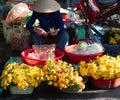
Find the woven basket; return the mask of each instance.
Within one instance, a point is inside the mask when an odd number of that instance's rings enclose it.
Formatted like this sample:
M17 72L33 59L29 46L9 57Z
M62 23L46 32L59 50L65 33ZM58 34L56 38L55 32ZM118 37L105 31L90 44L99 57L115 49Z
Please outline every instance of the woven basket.
M116 54L120 52L120 45L115 45L103 44L103 46L105 50L106 53L112 54Z
M24 17L26 17L29 13L29 9L27 5L28 4L23 3L19 3L15 5L9 12L6 18L6 23L9 25L16 25L21 24L22 21Z

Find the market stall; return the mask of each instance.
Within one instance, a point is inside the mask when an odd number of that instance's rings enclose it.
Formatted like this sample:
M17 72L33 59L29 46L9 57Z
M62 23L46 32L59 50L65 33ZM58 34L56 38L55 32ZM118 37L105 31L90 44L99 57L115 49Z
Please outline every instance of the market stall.
M86 34L87 32L91 32L91 30L86 32L85 23L80 20L76 19L76 17L74 17L74 13L66 13L67 17L63 16L64 18L65 26L66 30L72 34L71 44L65 47L65 50L60 50L56 48L55 44L32 45L33 46L29 45L30 40L29 39L30 33L26 30L25 25L27 21L28 21L30 17L29 17L31 12L29 12L30 8L28 7L26 3L18 3L11 9L3 22L5 30L4 37L6 39L8 39L6 34L9 30L9 40L11 47L12 50L16 50L21 52L19 56L20 60L17 59L13 60L12 56L5 64L0 78L1 80L1 90L5 90L9 88L12 94L30 94L34 92L34 88L37 88L41 83L45 83L45 85L50 85L61 90L62 92L69 93L81 93L86 88L85 84L90 78L93 81L92 79L94 79L94 83L96 87L103 88L116 88L120 86L120 78L119 74L120 68L119 70L120 61L119 50L120 52L119 43L120 32L119 29L111 30L110 34L113 36L112 40L109 36L109 39L101 42L93 41L97 39L95 38L91 39L90 35ZM106 48L104 44L117 45L118 45L117 51L115 52L113 51L109 53ZM108 80L105 84L106 87L99 86L99 84L96 85L95 79L96 80L100 79L98 78ZM108 35L109 30L106 30L104 36L103 41ZM106 84L109 85L110 83L111 81L113 86L107 87ZM116 31L115 32L116 35L112 35L112 31ZM118 79L118 83L114 83L115 79ZM14 91L16 90L16 85L18 89L18 91ZM25 10L21 10L21 7L25 8L23 9ZM15 13L16 9L17 9L19 13L16 12ZM26 92L21 92L22 90L25 91L26 89ZM24 15L22 16L18 16L19 15ZM113 58L113 54L115 55ZM102 81L98 81L98 83L100 82ZM113 40L115 39L116 41ZM107 55L110 54L109 56ZM108 68L105 67L110 67Z

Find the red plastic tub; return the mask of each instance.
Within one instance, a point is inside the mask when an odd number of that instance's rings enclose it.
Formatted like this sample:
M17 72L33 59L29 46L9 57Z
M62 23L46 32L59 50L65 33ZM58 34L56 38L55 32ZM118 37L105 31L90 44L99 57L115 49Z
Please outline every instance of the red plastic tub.
M73 44L75 45L70 45L65 48L65 54L69 61L73 62L71 63L76 63L77 65L80 61L84 61L89 62L90 60L94 60L99 56L101 56L104 52L104 50L101 52L94 54L75 54L71 53L71 50L77 46L77 44Z
M109 80L105 80L102 78L95 80L94 78L90 77L90 80L93 85L98 88L107 89L115 88L120 87L120 78L117 78Z
M33 66L38 65L45 65L47 60L48 59L42 59L40 60L34 59L27 57L28 53L31 53L35 51L32 49L27 49L29 50L22 51L21 56L26 64ZM57 56L53 59L57 61L58 60L62 60L63 56L64 56L64 52L58 49L55 50L55 56Z

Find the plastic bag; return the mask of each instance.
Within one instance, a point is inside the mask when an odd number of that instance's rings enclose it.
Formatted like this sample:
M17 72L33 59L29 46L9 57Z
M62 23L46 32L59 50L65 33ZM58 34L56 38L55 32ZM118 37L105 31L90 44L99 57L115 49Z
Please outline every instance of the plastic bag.
M23 59L20 57L10 57L8 61L5 63L4 67L5 67L9 64L13 62L16 62L21 64L22 62L23 64Z
M30 40L29 42L30 38L30 32L28 30L24 29L21 28L21 25L19 26L20 25L16 26L16 24L13 28L13 30L11 36L11 45L13 50L23 51L24 50L30 48Z
M32 47L34 51L34 53L28 55L28 56L33 58L36 59L40 59L38 60L43 59L48 59L50 57L51 58L55 58L55 46L56 48L55 44L50 44L52 45L43 44L45 45L33 45Z
M6 43L9 44L11 43L11 38L12 28L10 26L8 29L7 27L6 34Z

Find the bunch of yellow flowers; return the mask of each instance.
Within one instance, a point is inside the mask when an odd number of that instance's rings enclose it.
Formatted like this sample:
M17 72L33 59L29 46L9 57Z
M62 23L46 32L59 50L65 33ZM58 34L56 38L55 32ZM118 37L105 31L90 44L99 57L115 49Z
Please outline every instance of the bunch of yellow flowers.
M85 88L85 83L84 85L83 79L79 74L79 72L75 70L74 69L72 65L67 63L67 62L59 60L60 61L55 61L51 59L48 59L48 60L45 66L43 66L43 70L45 77L45 81L47 81L48 85L52 85L59 88L60 89L64 89L71 86L78 86L81 90Z
M103 55L99 57L95 60L89 62L81 61L79 64L79 71L81 75L81 76L92 77L95 79L103 78L103 79L107 80L111 79L120 78L120 56L114 57L107 55Z
M33 87L37 87L41 82L44 78L43 79L44 74L41 68L40 68L36 66L30 66L26 64L22 63L24 64L15 63L17 62L13 62L9 64L8 64L4 69L0 77L1 81L1 84L0 84L5 90L8 86L13 85L17 86L19 89L24 89L30 86Z
M120 29L110 28L106 30L104 36L105 40L106 38L105 43L107 43L105 44L116 45L120 44Z

